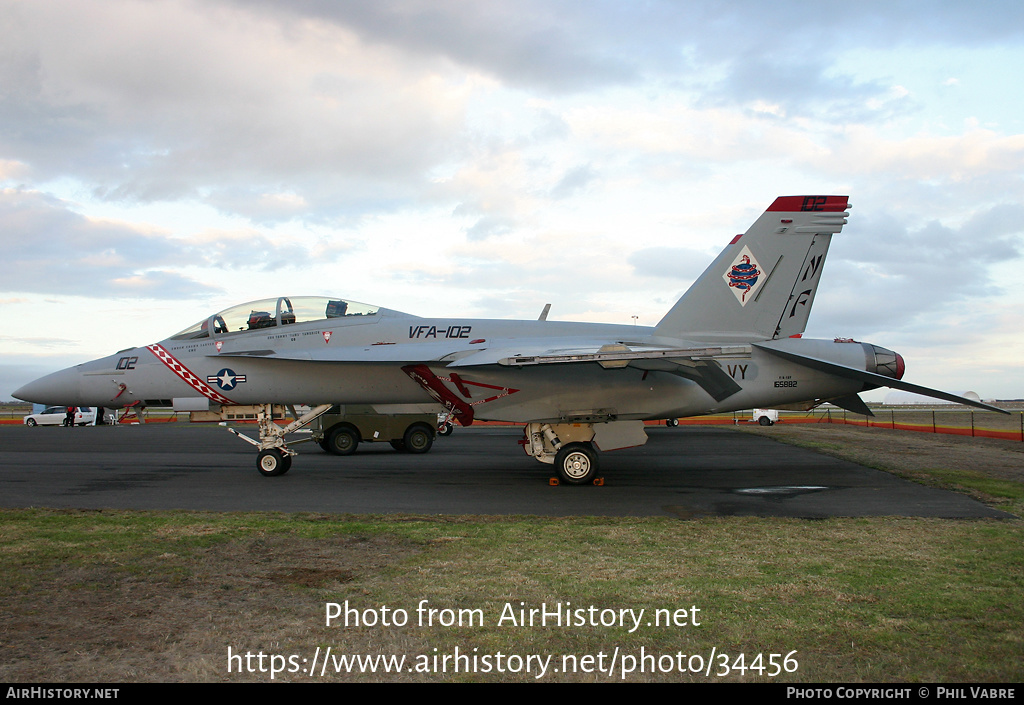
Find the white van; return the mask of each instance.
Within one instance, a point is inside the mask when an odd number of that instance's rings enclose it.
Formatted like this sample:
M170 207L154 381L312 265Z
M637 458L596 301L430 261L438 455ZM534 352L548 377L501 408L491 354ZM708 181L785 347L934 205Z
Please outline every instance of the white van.
M23 418L23 423L28 426L53 425L67 425L67 406L52 406L45 408L42 412L28 415ZM94 425L96 421L96 409L91 407L75 407L73 424L79 426ZM105 410L104 423L113 424L116 418L111 410Z

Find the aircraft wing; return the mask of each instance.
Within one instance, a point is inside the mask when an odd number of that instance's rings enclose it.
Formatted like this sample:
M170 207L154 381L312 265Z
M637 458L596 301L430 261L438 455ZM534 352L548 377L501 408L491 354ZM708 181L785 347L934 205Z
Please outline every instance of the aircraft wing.
M1003 409L949 393L909 383L883 375L848 367L824 360L754 343L753 346L771 354L807 367L848 379L858 380L872 385L902 390L948 401L1006 414L1010 413Z
M642 370L668 372L695 382L717 401L722 401L742 389L724 370L716 359L731 356L749 356L751 349L749 345L684 348L645 347L633 348L620 344L584 344L573 347L551 348L551 340L525 341L503 341L489 348L466 347L454 350L451 340L426 343L338 347L315 350L279 352L268 349L222 352L210 356L338 363L415 363L444 362L451 368L491 365L514 366L519 367L558 364L595 362L607 369L631 367Z
M449 366L453 367L486 364L495 364L519 367L558 364L596 362L606 369L631 367L647 371L660 371L677 375L695 382L713 398L719 402L740 391L741 387L723 370L718 359L733 356L748 356L752 350L749 345L682 348L646 347L642 348L632 347L621 344L607 344L583 349L548 350L537 354L517 354L506 355L507 350L489 350L462 358Z
M219 353L210 353L209 357L227 357L326 362L392 362L415 363L444 362L452 368L489 365L526 366L567 363L596 362L607 368L632 366L642 369L668 369L655 366L644 366L644 361L660 361L678 359L690 361L705 358L750 354L751 348L747 345L682 348L670 348L651 346L628 346L621 344L575 342L564 347L552 347L552 340L498 340L490 346L462 344L452 341L443 341L407 344L382 344L363 346L326 346L321 349L310 349L279 351L273 349L225 350Z

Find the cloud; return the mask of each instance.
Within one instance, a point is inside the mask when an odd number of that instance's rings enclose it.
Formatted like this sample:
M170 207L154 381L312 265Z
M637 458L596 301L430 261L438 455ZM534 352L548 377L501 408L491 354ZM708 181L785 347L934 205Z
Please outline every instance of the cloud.
M858 223L854 232L844 232L839 238L864 233L853 248L847 243L834 247L825 268L828 285L822 287L816 306L827 311L826 320L845 330L873 331L920 326L927 329L936 326L936 316L953 314L977 316L990 308L988 303L1009 293L1017 282L1000 280L995 273L997 266L1020 260L1024 252L1024 205L1002 204L979 212L956 228L934 221L912 229L894 217L875 215Z
M288 238L272 237L254 229L230 230L207 229L193 236L175 240L188 249L193 266L207 267L214 271L235 270L240 271L251 270L269 272L292 268L304 268L312 255L311 245ZM319 247L317 261L331 261L343 250L339 247L335 248L333 257L330 249Z
M919 135L896 140L885 138L865 126L852 126L836 141L830 154L822 157L821 161L841 163L848 172L884 174L891 178L956 182L994 174L1008 174L1019 179L1024 166L1024 134L1003 135L988 129L972 129L962 134L950 135Z
M587 186L597 179L597 175L590 165L581 165L568 170L558 183L552 188L549 195L552 199L559 200L568 198L586 189Z
M4 225L0 239L5 254L6 272L0 283L1 291L58 294L75 294L90 297L192 298L207 296L221 290L177 271L199 266L221 269L261 268L268 271L304 266L310 255L307 246L288 241L278 242L256 231L207 231L192 237L175 237L156 228L89 218L72 210L71 204L35 191L4 189L0 191L0 220Z
M793 94L812 95L817 85L829 78L819 67L850 45L887 47L926 42L969 46L987 42L1018 40L1024 33L1024 12L1016 2L989 3L987 12L955 2L934 2L925 13L918 3L875 0L852 4L834 4L808 12L806 3L794 0L776 2L696 0L685 3L663 0L627 5L611 0L595 0L552 4L543 0L446 0L380 0L370 3L338 3L325 0L297 0L284 4L263 0L262 10L297 24L310 20L355 33L367 43L378 43L423 60L445 59L468 70L488 73L508 85L552 93L571 93L603 87L635 84L655 77L707 82L709 71L735 88L756 86L749 78L760 73ZM832 91L852 87L846 77L838 77ZM251 8L256 2L231 0L238 7ZM818 57L817 65L809 60L797 61L798 57Z
M766 160L825 152L818 142L818 136L798 126L720 108L702 109L691 106L684 98L668 98L653 105L610 107L597 111L589 108L568 110L566 117L575 134L595 147L616 153L633 155L634 159L666 161L675 159L683 169L692 172L697 168L707 168L709 161L734 163L738 160Z
M466 229L466 235L469 240L479 240L494 236L506 235L510 233L515 229L516 223L514 219L498 216L485 216Z
M834 67L836 57L849 47L1006 41L1021 35L1012 20L1022 12L1011 3L999 7L1005 22L992 21L996 13L971 11L943 2L922 13L915 4L865 3L810 13L802 3L651 2L640 6L603 2L381 0L373 3L297 2L65 2L43 0L15 5L5 16L5 41L0 49L0 175L40 182L63 178L78 179L98 198L116 202L201 201L264 225L294 221L352 224L364 215L399 211L438 196L430 178L436 169L477 163L486 134L470 118L470 110L499 94L520 113L529 94L559 98L639 87L675 94L676 114L631 104L603 119L608 146L698 157L716 151L723 160L758 152L761 144L795 147L812 140L789 127L787 139L769 121L811 115L819 119L883 120L916 108L917 102L881 77L856 78ZM602 168L585 155L574 154L547 195L556 200L580 192ZM548 107L529 137L536 146L569 138L561 107ZM737 121L723 109L740 105L756 120ZM691 177L697 168L679 163L668 167ZM602 135L600 123L578 136ZM636 127L619 130L634 115Z
M917 108L904 94L893 95L889 86L879 80L859 81L851 76L835 73L821 56L812 53L810 59L804 56L776 59L747 51L737 55L728 62L723 78L707 87L701 100L711 105L743 105L756 114L781 118L810 115L822 119L839 119L845 121L878 120Z
M382 44L419 58L450 61L468 69L489 74L510 85L556 92L574 92L600 85L629 82L638 79L637 65L621 42L615 42L606 21L617 9L606 3L595 3L591 6L571 5L554 6L529 0L513 3L488 0L469 2L436 2L432 0L380 0L370 3L339 3L308 0L286 3L262 3L271 12L300 20L314 19L357 34L368 43ZM608 40L601 48L600 37ZM248 7L254 3L239 3Z
M49 337L24 337L0 335L0 344L12 344L30 346L34 348L60 348L76 342L75 340L65 338Z
M151 4L117 1L109 3L45 3L22 5L9 15L0 71L0 155L26 165L37 181L69 175L93 185L96 197L114 200L200 199L260 218L288 218L296 214L295 202L267 202L266 193L289 193L329 212L376 202L384 191L408 198L423 173L448 154L461 118L464 89L440 67L408 64L386 47L366 45L352 33L305 24L282 28L250 9L184 2Z
M153 270L131 275L113 278L108 281L109 291L100 293L109 293L119 297L160 299L169 296L184 298L192 298L204 296L220 290L213 287L202 285L189 278L173 272Z
M702 273L714 259L714 255L694 249L674 247L652 247L635 251L628 258L629 264L633 266L636 273L641 276L653 276L669 278L678 281L693 281Z
M119 278L141 276L140 272L150 267L187 262L187 254L179 250L165 235L146 231L129 225L87 218L71 210L68 204L38 192L4 188L0 193L0 222L4 223L2 238L8 270L0 285L6 291L69 294L99 294Z

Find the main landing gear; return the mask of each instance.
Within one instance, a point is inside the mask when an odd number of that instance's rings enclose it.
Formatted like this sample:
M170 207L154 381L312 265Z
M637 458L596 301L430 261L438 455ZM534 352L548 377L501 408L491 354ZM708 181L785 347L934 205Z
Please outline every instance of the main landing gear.
M563 446L556 455L554 464L561 480L571 484L585 484L593 482L596 477L598 469L597 454L590 443L570 443Z
M589 484L600 484L597 450L612 450L642 445L648 440L641 421L618 421L595 423L584 422L576 423L531 423L526 426L525 437L522 443L527 454L544 463L553 464L560 482L576 485Z

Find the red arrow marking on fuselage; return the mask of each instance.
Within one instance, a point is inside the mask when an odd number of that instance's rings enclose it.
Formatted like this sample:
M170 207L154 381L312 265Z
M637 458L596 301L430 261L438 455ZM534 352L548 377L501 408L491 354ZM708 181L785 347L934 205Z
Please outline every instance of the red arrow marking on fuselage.
M234 405L234 402L210 387L168 351L157 343L145 346L169 369L197 391L214 401L221 404Z

